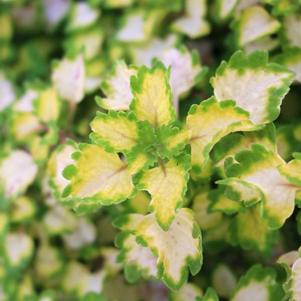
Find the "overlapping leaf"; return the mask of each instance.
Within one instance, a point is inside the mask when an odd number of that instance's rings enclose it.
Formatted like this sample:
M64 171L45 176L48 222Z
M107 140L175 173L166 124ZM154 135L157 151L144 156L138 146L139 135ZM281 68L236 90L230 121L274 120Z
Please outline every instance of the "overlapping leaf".
M276 280L276 275L275 271L271 268L264 268L259 265L255 265L241 278L231 300L236 301L244 301L249 299L254 298L259 301L264 301L281 300L283 294L280 286Z
M147 120L153 127L157 127L169 124L175 120L175 114L172 102L172 97L169 82L169 71L160 63L158 62L150 69L143 66L138 70L136 77L132 77L131 82L132 91L134 96L134 99L130 106L131 110L135 113L138 119L142 121Z
M232 158L228 158L225 162L227 176L230 177L225 181L231 181L228 179L233 179L233 183L237 183L237 179L250 183L258 187L252 191L258 195L258 188L260 189L263 194L262 204L263 206L263 215L267 218L269 226L273 228L279 228L292 213L294 209L294 204L295 194L298 189L297 186L290 184L287 178L278 171L285 168L285 162L277 155L274 152L266 150L263 146L256 144L252 145L250 150L245 150L238 153ZM236 192L242 196L240 189ZM232 184L232 189L235 190L235 188ZM248 187L252 190L252 185Z
M293 74L281 66L273 63L268 63L268 58L266 52L254 52L248 56L238 50L231 58L229 63L223 62L218 69L215 76L211 80L217 102L230 99L235 101L236 105L249 113L249 117L252 122L256 124L263 124L268 123L274 120L278 117L282 100L288 91L289 86L293 79Z
M176 211L179 208L183 205L184 197L187 187L189 163L187 158L180 158L178 162L174 159L166 163L162 162L159 166L143 172L139 181L139 185L140 189L147 190L151 195L150 209L155 212L154 213L159 224L164 230L168 230L169 227L174 219Z
M77 206L84 205L82 206L105 205L122 202L132 195L134 188L127 166L116 154L109 153L99 146L90 144L79 144L79 151L74 154L73 157L75 161L74 165L67 166L64 170L64 176L71 181L69 183L64 190L63 197L68 197L79 202Z
M235 106L234 101L228 101L218 102L214 97L202 102L197 106L192 106L187 117L186 123L188 131L190 132L190 140L193 172L201 174L202 170L209 160L209 154L215 144L223 137L232 132L245 130L246 131L256 129L256 127L249 119L249 114L243 110Z
M180 209L169 229L165 232L157 223L154 214L144 216L137 214L131 214L116 221L115 224L124 231L128 231L134 234L137 238L138 243L148 247L157 258L158 277L164 281L168 287L175 289L180 288L186 280L188 275L188 266L192 274L196 274L200 270L202 263L201 236L197 226L195 224L191 210L186 209Z

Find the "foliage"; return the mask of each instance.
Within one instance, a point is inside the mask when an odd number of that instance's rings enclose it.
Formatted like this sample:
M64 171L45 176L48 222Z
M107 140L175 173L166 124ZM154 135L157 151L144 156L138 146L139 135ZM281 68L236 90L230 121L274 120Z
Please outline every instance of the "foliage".
M0 1L0 300L54 301L59 300L100 301L216 301L221 300L244 301L301 301L300 217L301 165L300 91L301 73L300 0L287 1L269 0L256 1L240 0L94 0L84 1L66 0Z

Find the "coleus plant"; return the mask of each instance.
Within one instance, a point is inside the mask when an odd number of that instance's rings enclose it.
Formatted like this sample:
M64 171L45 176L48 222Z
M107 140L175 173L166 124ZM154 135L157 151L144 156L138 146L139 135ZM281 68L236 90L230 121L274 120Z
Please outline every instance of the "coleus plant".
M145 231L140 234L145 241L158 239L149 248L155 251L159 257L158 266L165 281L170 287L178 287L185 281L186 275L185 266L188 261L192 273L197 273L201 266L202 259L200 234L191 214L188 209L176 212L183 206L189 173L189 158L184 149L188 141L188 131L176 125L176 113L173 106L171 89L169 83L169 72L161 63L157 62L150 68L142 67L137 71L137 75L131 78L131 88L133 96L133 101L126 112L119 112L99 113L91 123L92 132L91 136L92 144L78 144L77 151L72 154L74 163L64 169L63 174L69 181L62 194L63 202L80 212L86 212L105 205L117 204L130 198L139 190L147 190L151 196L150 209L153 213L146 216L137 216L145 226ZM192 250L183 250L178 266L170 270L172 259L169 264L165 259L178 232L177 225L183 224L183 243L188 242ZM180 256L182 246L179 243L175 256ZM129 224L129 232L135 231L136 227L132 230ZM160 245L166 239L166 245Z
M300 255L298 238L301 232L300 196L301 137L300 122L286 120L298 116L298 104L300 76L300 1L198 0L175 1L95 0L84 1L40 0L35 2L21 1L0 3L0 120L1 124L0 181L0 300L32 300L165 301L246 300L275 301L300 300Z

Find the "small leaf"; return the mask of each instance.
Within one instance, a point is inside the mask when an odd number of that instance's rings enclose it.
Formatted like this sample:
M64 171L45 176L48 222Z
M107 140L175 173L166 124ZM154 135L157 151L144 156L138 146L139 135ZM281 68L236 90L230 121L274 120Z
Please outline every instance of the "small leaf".
M218 21L223 21L231 16L239 1L237 0L216 0L215 3L215 11L214 17L218 19Z
M107 79L103 81L101 87L106 97L97 99L98 104L103 108L109 110L128 110L133 97L130 85L130 78L136 74L136 70L133 68L127 66L123 61L120 61L115 64L114 69L111 75Z
M151 195L150 209L154 212L158 222L162 228L162 229L167 230L175 217L176 210L182 206L184 199L184 197L187 187L188 174L189 164L187 164L187 158L177 160L172 160L166 163L162 162L159 166L148 170L143 173L139 181L139 188L148 191Z
M190 140L192 160L192 167L196 177L198 172L200 175L203 168L208 164L209 158L209 154L215 144L223 137L232 132L245 130L255 130L256 126L250 121L247 113L236 107L233 101L217 102L215 98L211 98L202 102L197 106L192 106L187 117L186 122L187 129L190 133Z
M232 27L234 28L238 45L239 46L243 46L258 39L263 37L274 33L278 31L281 25L278 21L269 15L269 14L263 7L255 5L256 6L251 6L243 10L236 21L233 23Z
M140 67L136 76L131 78L131 85L134 98L133 102L131 104L131 108L136 115L138 119L142 121L146 120L154 127L158 127L163 125L167 125L175 120L175 112L172 103L172 96L169 84L169 73L162 63L157 62L149 69L144 66Z
M217 291L218 295L224 298L228 298L229 299L236 286L236 282L237 282L235 274L233 272L227 265L223 264L219 264L214 270L213 272L212 279L212 283L215 290Z
M166 15L167 11L165 10L150 10L134 9L129 11L129 13L125 14L121 22L122 26L117 33L117 39L122 42L127 43L136 43L147 42L157 25L162 19Z
M16 196L21 193L25 192L28 187L34 180L38 171L38 169L32 158L30 154L22 150L14 150L5 158L0 163L0 184L4 189L4 193L7 198L11 198Z
M211 79L211 83L214 89L214 94L218 102L230 99L235 101L237 106L243 109L249 113L249 117L252 122L256 124L263 124L268 123L276 119L280 112L280 107L282 100L289 90L289 87L293 80L293 74L282 66L272 63L268 63L268 58L266 52L254 52L248 56L238 50L230 59L229 63L223 62L218 69L215 76Z
M239 281L238 285L230 301L246 301L251 299L261 301L267 301L282 300L283 294L280 284L277 283L276 279L276 275L275 271L271 268L265 268L260 265L254 265Z
M10 232L6 235L4 242L4 257L6 260L9 267L13 269L20 269L26 267L33 254L34 250L34 244L32 238L28 235L24 233Z
M91 138L93 142L107 148L108 150L112 150L114 152L130 152L139 142L139 131L137 122L127 114L122 112L117 113L115 112L111 112L108 114L101 113L99 112L92 122L91 127L93 134L91 134Z
M207 35L210 31L210 24L205 20L205 16L207 11L207 6L206 1L202 0L187 0L185 9L186 13L183 17L176 19L172 25L172 29L177 32L184 34L193 39Z
M61 97L69 102L74 103L78 103L83 100L84 94L85 71L84 62L82 56L78 55L77 57L73 58L65 58L56 64L54 69L52 73L52 81L54 86L57 90Z
M73 199L78 203L76 207L82 203L88 205L98 204L101 205L108 205L121 202L130 197L134 190L134 187L127 166L119 159L118 155L106 152L102 147L90 144L80 144L80 151L81 154L79 158L74 164L77 172L73 174L69 184L65 189L64 196Z
M78 3L73 3L67 26L67 31L73 31L85 28L95 23L100 14L100 11L88 3L84 2L80 2Z
M198 54L195 52L189 52L185 47L179 49L175 48L165 51L162 55L161 59L165 66L170 68L171 72L170 77L170 84L172 89L173 99L173 103L175 107L179 106L178 102L183 94L188 92L200 79L206 70L206 68L200 66Z
M167 286L172 289L178 289L187 281L188 273L188 266L193 276L200 270L202 263L202 255L200 231L194 221L191 210L184 208L179 210L173 222L168 230L164 231L157 223L154 214L150 214L145 216L137 214L133 214L117 219L115 225L119 227L124 231L128 231L134 234L137 238L138 243L142 244L150 248L152 252L158 259L157 261L158 277L162 279Z

